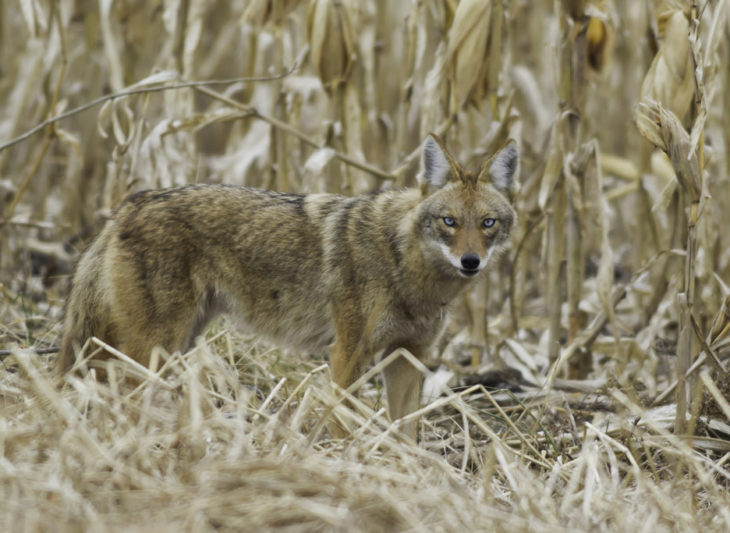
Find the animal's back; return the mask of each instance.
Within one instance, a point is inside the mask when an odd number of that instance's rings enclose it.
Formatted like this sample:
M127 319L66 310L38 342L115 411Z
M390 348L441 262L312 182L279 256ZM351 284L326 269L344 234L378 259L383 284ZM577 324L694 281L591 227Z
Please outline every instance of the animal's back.
M311 349L327 345L333 336L328 314L327 281L323 276L321 231L314 219L305 212L304 196L241 187L210 185L201 185L136 193L123 203L79 261L67 307L59 370L66 371L74 362L74 347L94 335L145 362L152 345L159 344L170 350L185 349L216 313L230 310L247 327L283 343ZM330 201L337 203L346 199L332 195Z

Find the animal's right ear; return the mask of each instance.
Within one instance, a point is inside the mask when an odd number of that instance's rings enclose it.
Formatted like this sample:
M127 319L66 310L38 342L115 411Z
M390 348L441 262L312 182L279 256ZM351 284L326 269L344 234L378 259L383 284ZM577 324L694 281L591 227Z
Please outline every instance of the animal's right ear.
M457 168L454 166L455 162L448 152L445 150L434 134L429 135L424 143L422 155L422 169L419 175L419 181L423 189L432 188L440 188L445 185L447 181L454 178L453 173L457 172Z

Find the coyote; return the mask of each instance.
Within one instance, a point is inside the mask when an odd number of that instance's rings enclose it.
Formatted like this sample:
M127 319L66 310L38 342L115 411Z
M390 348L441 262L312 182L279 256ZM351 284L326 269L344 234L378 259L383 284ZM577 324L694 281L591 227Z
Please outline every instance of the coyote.
M298 195L230 185L194 185L138 192L125 200L79 259L65 313L61 351L56 366L60 374L70 370L80 345L94 335L143 364L149 363L151 349L158 345L169 351L187 350L213 317L220 313L232 313L250 330L297 349L315 351L331 345L330 359L332 380L343 389L355 382L373 356L403 347L421 359L441 329L446 304L485 269L490 259L506 247L517 215L508 200L519 158L512 141L473 172L462 169L436 136L429 136L423 145L420 187L383 191L352 197L330 194ZM394 421L418 409L422 382L421 373L401 356L384 370L389 417ZM402 430L409 437L417 438L417 423L411 420Z

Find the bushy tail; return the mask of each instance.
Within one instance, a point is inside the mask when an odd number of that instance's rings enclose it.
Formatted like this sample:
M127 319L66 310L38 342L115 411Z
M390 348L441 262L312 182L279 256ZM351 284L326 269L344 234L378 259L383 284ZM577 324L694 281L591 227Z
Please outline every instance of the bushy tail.
M96 311L90 301L85 301L89 289L93 290L93 284L88 283L88 280L80 280L76 276L65 312L62 340L59 354L56 363L56 374L62 375L69 371L76 361L76 352L88 338L97 334L94 327L94 321L93 317ZM97 299L92 297L91 301Z
M92 336L105 337L106 329L103 296L101 263L103 258L104 242L103 233L86 251L79 262L73 279L71 291L66 304L61 345L55 368L56 372L59 376L69 371L75 363L77 350Z

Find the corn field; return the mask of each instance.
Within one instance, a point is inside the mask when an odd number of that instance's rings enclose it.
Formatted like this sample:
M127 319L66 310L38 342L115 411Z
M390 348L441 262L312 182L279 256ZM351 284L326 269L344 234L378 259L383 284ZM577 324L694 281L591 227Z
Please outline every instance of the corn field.
M730 531L730 382L726 368L730 352L730 6L728 0L403 0L7 0L0 3L0 378L0 528L4 531L576 531ZM415 184L423 141L433 131L460 161L475 166L511 138L520 148L518 219L510 250L475 288L456 301L427 366L418 445L403 440L385 415L380 361L348 406L329 387L328 355L292 353L238 332L225 318L216 323L189 353L166 355L161 372L152 372L118 356L142 381L135 388L112 374L102 383L90 375L68 376L60 387L51 373L71 273L78 256L123 198L138 190L202 182L239 184L300 193L335 192L351 195ZM333 411L359 428L344 439L330 438L326 424Z

